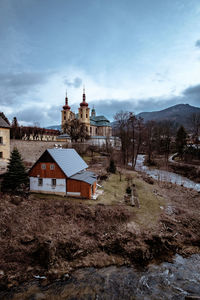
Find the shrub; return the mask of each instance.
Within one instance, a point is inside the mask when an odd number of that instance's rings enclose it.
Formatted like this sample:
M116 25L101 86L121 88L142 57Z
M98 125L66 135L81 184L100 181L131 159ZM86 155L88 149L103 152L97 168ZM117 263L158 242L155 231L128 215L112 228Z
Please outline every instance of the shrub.
M116 174L116 168L114 160L111 159L110 162L110 164L108 168L107 167L107 171L114 174L115 172Z

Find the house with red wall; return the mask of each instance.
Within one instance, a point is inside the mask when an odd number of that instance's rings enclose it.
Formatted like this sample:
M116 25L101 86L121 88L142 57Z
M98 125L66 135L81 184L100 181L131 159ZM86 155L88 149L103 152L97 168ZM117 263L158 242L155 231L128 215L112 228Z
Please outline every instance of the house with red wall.
M96 175L92 172L85 170L89 167L85 162L74 149L65 149L56 148L52 149L47 149L40 157L32 167L29 172L30 182L30 192L53 194L91 199L96 190L96 185L97 179Z

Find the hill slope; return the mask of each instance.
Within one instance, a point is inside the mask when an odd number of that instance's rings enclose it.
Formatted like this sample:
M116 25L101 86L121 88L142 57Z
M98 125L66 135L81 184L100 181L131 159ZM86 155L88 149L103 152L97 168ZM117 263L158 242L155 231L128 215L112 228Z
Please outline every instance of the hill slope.
M142 117L143 118L145 122L152 120L157 121L161 121L166 120L173 121L184 126L187 128L191 127L190 126L190 118L192 114L196 113L200 114L200 108L192 106L188 104L178 104L163 110L151 112L143 112L137 115L138 117Z

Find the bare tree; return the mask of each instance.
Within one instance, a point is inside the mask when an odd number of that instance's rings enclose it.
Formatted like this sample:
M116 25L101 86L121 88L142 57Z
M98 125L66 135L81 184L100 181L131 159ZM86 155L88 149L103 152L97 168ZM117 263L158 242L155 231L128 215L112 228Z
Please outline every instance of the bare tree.
M145 129L146 133L146 139L145 137L146 142L147 152L148 157L147 161L150 165L152 162L152 156L154 148L154 134L155 124L157 124L153 121L148 121L146 124L146 131Z
M121 141L121 146L122 160L124 165L126 165L128 162L128 157L130 137L129 130L129 113L127 112L121 111L117 113L116 113L114 117L115 121L117 122L116 129L116 133L119 137Z
M74 119L69 122L68 123L67 121L63 127L64 134L65 133L69 134L72 140L73 143L73 141L77 142L80 138L82 142L83 140L89 138L86 125L82 123L77 119Z
M139 153L142 143L143 139L144 125L143 120L140 116L137 120L136 127L137 131L136 129L137 140L136 138L137 141L136 150L134 157L134 162L133 167L134 169L137 161L137 157Z
M142 143L142 134L144 126L143 125L143 119L141 118L137 119L137 117L131 112L125 112L121 111L115 115L115 119L117 123L116 128L116 135L118 135L121 141L121 146L122 160L124 165L128 164L129 160L130 161L133 168L135 168L137 157L140 150L140 147Z
M200 113L193 113L190 118L189 120L192 128L192 132L193 142L194 143L198 146L196 147L199 148L199 143L200 127Z

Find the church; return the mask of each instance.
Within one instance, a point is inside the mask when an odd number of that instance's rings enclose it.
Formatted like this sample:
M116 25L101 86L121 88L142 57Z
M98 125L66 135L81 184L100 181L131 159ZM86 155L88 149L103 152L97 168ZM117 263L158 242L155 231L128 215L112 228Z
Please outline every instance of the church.
M83 96L82 101L78 109L78 113L76 115L75 113L71 111L71 108L68 103L68 98L66 94L65 101L65 105L63 106L63 110L61 111L62 115L62 120L61 124L63 129L65 124L70 121L74 119L77 119L86 126L86 129L88 134L91 138L95 136L104 137L111 137L112 135L112 128L110 124L110 121L103 116L96 116L96 113L94 107L91 111L91 115L90 113L90 109L88 103L86 102L86 98L85 89L83 89Z

